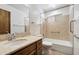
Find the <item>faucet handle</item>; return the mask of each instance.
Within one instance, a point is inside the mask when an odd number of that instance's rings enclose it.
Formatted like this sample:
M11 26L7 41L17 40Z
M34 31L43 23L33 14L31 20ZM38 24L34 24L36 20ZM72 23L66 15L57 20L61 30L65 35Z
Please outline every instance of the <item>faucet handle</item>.
M9 32L7 35L7 39L10 41L12 38L11 39L11 34Z
M14 39L16 38L16 34L14 33L11 34L13 40Z

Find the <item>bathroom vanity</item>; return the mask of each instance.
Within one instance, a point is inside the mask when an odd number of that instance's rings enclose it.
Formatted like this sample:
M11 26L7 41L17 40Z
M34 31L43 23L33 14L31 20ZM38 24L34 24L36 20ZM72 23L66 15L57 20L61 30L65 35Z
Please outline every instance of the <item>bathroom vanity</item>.
M0 42L0 55L41 55L42 53L42 37L32 36L27 36L25 37L21 37L14 39L11 41L6 41Z
M42 53L42 39L41 39L37 41L27 46L26 46L19 50L13 53L10 54L15 55L41 55Z

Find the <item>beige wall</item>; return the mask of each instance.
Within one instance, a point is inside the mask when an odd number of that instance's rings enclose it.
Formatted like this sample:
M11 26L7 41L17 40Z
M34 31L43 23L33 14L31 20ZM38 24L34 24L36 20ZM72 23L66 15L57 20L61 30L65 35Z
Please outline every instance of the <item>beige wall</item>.
M2 34L4 35L0 35L0 41L8 40L7 39L7 34Z
M43 34L49 38L58 39L65 40L69 41L70 40L70 36L69 32L70 34L69 26L70 22L69 24L69 15L58 15L56 16L52 16L46 19L47 20L42 23L44 24L41 24L41 34Z
M56 39L66 40L70 40L69 37L69 16L67 15L59 15L55 16L55 22L53 22L54 25L50 28L52 28L54 29L51 31L56 32L58 33L52 33L52 36Z

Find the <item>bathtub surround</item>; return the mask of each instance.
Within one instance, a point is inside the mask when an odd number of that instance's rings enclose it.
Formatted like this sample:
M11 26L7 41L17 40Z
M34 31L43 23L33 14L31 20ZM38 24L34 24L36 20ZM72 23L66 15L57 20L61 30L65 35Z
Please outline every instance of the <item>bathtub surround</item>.
M67 15L55 15L57 16L52 16L48 18L47 19L47 37L50 38L64 40L69 40L69 16ZM54 19L52 18L55 17ZM54 20L56 21L51 21Z
M56 10L45 13L45 18L41 25L41 34L45 36L44 37L52 38L53 40L53 38L56 39L61 40L68 41L72 42L73 40L73 35L70 31L70 23L72 19L73 21L73 5L60 9Z
M67 41L60 40L58 39L54 39L44 38L43 41L44 48L45 46L48 52L48 50L52 51L55 50L57 53L57 51L64 54L68 55L72 55L73 54L72 51L73 46L71 42ZM50 48L51 48L51 49L50 50Z

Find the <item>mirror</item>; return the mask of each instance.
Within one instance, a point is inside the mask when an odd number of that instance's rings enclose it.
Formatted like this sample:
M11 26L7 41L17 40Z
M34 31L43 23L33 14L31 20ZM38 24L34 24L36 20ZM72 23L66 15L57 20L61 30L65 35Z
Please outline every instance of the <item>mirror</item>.
M2 9L0 9L0 34L5 34L10 33L10 12Z
M14 33L23 33L27 32L28 34L30 32L29 27L29 18L28 13L24 13L27 11L23 12L25 11L21 11L19 10L14 8L10 5L12 7L8 7L8 4L6 7L8 8L1 7L0 10L0 34ZM16 4L16 6L17 6L17 5Z

